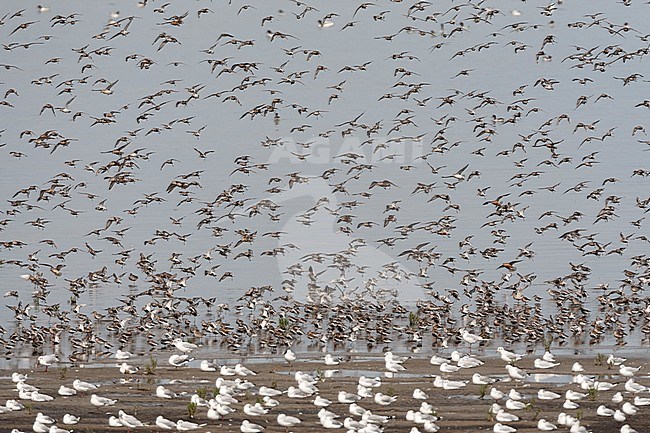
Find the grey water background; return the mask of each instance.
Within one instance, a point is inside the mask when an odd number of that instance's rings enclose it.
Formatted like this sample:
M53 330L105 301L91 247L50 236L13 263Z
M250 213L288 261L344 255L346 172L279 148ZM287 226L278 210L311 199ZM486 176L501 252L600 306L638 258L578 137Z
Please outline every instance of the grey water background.
M472 22L470 9L458 12L466 30L448 38L441 35L454 27L415 21L404 16L413 2L377 2L380 7L357 13L357 25L340 32L359 4L353 1L315 2L317 11L296 19L302 8L289 1L265 1L239 13L242 2L171 3L164 13L153 12L159 1L140 9L136 2L67 2L52 3L48 12L38 13L34 2L20 2L26 11L0 28L3 43L35 41L41 34L54 36L42 45L0 51L0 63L19 66L22 70L1 70L0 94L14 87L21 96L4 98L15 107L0 106L0 180L3 212L16 191L33 184L41 188L57 174L65 171L86 187L73 190L68 207L82 212L76 217L55 206L64 199L37 202L38 190L27 200L44 208L1 217L11 220L0 234L1 241L22 240L26 247L1 250L3 260L25 260L38 249L40 263L60 263L47 255L77 246L82 252L68 255L60 278L41 268L52 285L48 303L66 303L70 297L64 278L73 279L107 266L109 274L131 272L141 276L136 284L103 284L85 291L81 298L87 312L115 305L119 296L149 287L133 263L141 252L157 259L157 271L180 272L167 262L172 252L182 253L182 259L203 254L216 245L237 241L234 229L243 228L258 232L253 260L216 257L188 280L183 296L217 297L217 302L234 303L251 285L273 285L279 297L286 269L310 253L343 251L355 237L366 239L354 261L371 267L348 284L363 287L369 278L377 278L381 287L398 290L400 300L408 303L429 296L417 283L435 282L434 291L458 290L461 273L452 274L437 264L427 271L428 278L389 280L378 277L384 264L397 261L405 272L418 273L418 265L398 257L401 252L425 241L460 269L481 269L481 279L498 281L506 271L497 266L516 258L518 249L531 242L536 256L517 265L517 273L538 275L526 294L548 298L546 281L571 273L570 263L583 263L593 269L587 284L592 308L601 283L617 289L633 256L647 252L647 242L631 240L623 254L584 257L571 244L557 238L565 231L583 227L603 244L619 245L619 233L648 235L647 221L637 228L629 223L644 216L635 199L648 197L648 178L631 175L635 169L649 169L646 136L631 130L647 120L648 108L634 106L647 98L648 84L642 79L625 86L617 78L647 72L646 60L618 61L601 74L564 59L582 47L620 46L629 51L649 46L633 32L613 36L602 28L568 28L567 23L587 20L584 14L602 12L609 22L644 30L649 7L638 1L627 7L611 1L562 2L550 18L539 13L546 2L503 1L491 5L501 11L489 24ZM211 236L208 229L197 230L199 202L210 202L231 184L246 184L248 205L267 198L283 206L278 223L264 216L223 219L213 225L229 229L220 240ZM527 217L504 225L509 239L495 260L473 256L469 262L458 258L458 242L470 235L479 251L494 245L488 228L481 228L493 208L482 203L507 192ZM144 128L127 149L145 148L152 155L133 170L138 182L110 189L103 177L83 168L92 162L107 163L118 138L137 128ZM436 220L446 214L455 218L450 237L415 232L392 248L380 245L376 240L396 235L393 225L381 228L385 205L401 199L398 225ZM506 157L496 155L563 112L572 119L549 128L562 156L572 157L574 162L556 167L537 165L550 155L546 148L527 148ZM201 99L211 93L236 87L247 74L224 74L218 78L202 60L226 57L233 62L258 62L255 78L270 77L269 85L234 92L242 104L217 98ZM400 188L373 189L372 200L332 192L331 185L342 181L348 168L337 156L345 152L364 153L373 170L350 184L352 193L367 190L371 182L389 179ZM507 105L520 98L533 98L523 109L541 109L512 125L499 125L491 142L482 142L475 136L472 109L490 125L492 114L508 118ZM401 135L427 134L422 141L395 144L374 154L361 130L342 138L339 125L364 113L359 122L384 125L375 143ZM417 96L434 98L425 108L399 98L377 101L399 80L394 71L399 66L418 73L402 81L428 83ZM86 233L103 226L111 215L124 218L119 228L130 227L122 241L124 249L135 248L125 267L113 263L120 248ZM430 142L442 127L431 120L445 115L457 117L445 133L448 143L462 144L427 159L432 166L444 166L436 176L418 156L431 150ZM593 224L602 203L585 197L611 176L621 181L607 184L603 196L621 196L614 220ZM18 276L30 272L6 264L0 268L0 285L4 291L18 290L20 300L28 304L33 286ZM196 202L179 206L182 196L164 191L176 176L201 169L200 188L192 188ZM74 123L70 114L39 112L46 102L60 108L72 95L58 95L60 81L89 75L88 84L74 86L71 112L84 111ZM35 136L52 129L76 141L55 151L33 147L20 132L31 129ZM179 92L156 99L172 101L145 122L137 123L140 99L166 87ZM457 97L457 104L437 108L441 98L454 92L486 92L501 103L487 109L474 109L475 102ZM135 15L127 36L109 40L94 39L117 9L121 18ZM360 208L339 212L357 215L352 236L341 232L331 209L356 198L365 203ZM450 194L460 211L444 210L446 204L410 194L417 182L435 182L435 193ZM537 218L549 209L566 218L576 210L586 215L579 221L539 235L534 231L552 220ZM93 68L83 73L73 49L88 45L89 49L112 47L111 56L93 56ZM269 170L249 175L234 173L234 158L249 154L254 163L271 163ZM572 133L577 122L596 122L598 136L615 127L611 140L579 144L592 131ZM272 115L240 118L250 108L282 97L279 122ZM481 176L448 189L440 176L452 174L466 164ZM214 44L223 32L256 44L239 49L219 42L211 56L201 52ZM173 241L144 245L157 229L191 235L186 242ZM387 134L401 108L413 109L413 125L406 125L396 134ZM155 193L167 201L141 207L135 217L123 212L146 194ZM377 38L409 25L433 30L436 37L404 31L390 42ZM235 277L221 282L203 275L203 269L218 263ZM259 256L259 252L291 242L301 249L274 257ZM329 201L314 214L311 227L299 223L300 215L324 197ZM92 126L91 117L116 109L116 124ZM155 37L165 30L181 42L156 51ZM165 17L191 10L183 26L159 26ZM51 27L51 16L79 14L75 25ZM187 87L205 86L200 98L177 108L175 102L188 97ZM309 183L286 188L287 172L316 178ZM545 173L513 188L511 176L538 170ZM156 62L145 71L124 57L137 53ZM283 178L285 193L268 194L268 179L274 175ZM453 58L459 50L491 41L499 42L488 49ZM99 77L117 83L111 96L97 92L104 84L91 85ZM309 70L295 85L277 83L289 72ZM584 155L597 151L598 165L575 169ZM551 92L533 84L542 76L560 81ZM557 40L543 49L549 60L536 61L535 55L548 34ZM316 21L329 12L337 12L332 28L320 28ZM323 111L322 117L299 114L291 103ZM332 167L345 170L329 182L315 177ZM557 192L539 191L531 196L517 197L522 191L557 184ZM365 72L338 72L342 67L371 61ZM519 32L501 28L517 21L538 27ZM298 38L268 40L266 29L288 33ZM407 51L420 61L390 61L392 54ZM345 80L344 91L328 106L332 86ZM581 181L591 182L584 192L561 194ZM444 12L457 2L435 2L430 11ZM174 119L192 116L191 125L162 126ZM51 221L42 230L25 223L39 217ZM260 236L269 230L286 232L280 241ZM260 144L268 138L281 139L285 145L267 148ZM52 85L32 85L33 80L55 74ZM39 22L10 36L15 26L27 20ZM356 229L356 222L374 220L380 227ZM85 252L84 242L103 252L93 258ZM390 9L383 22L372 20L371 14ZM515 55L512 40L531 46ZM296 299L304 298L304 276L297 285ZM307 61L302 50L318 50L321 54ZM590 77L594 82L582 87L572 78ZM3 307L0 320L10 322L13 312ZM378 161L393 152L405 155L394 161ZM577 97L591 96L586 105L575 109ZM208 7L214 11L197 18L194 9ZM270 70L289 60L284 75ZM215 152L201 160L193 148ZM56 241L56 250L38 242L44 238ZM5 1L2 16L19 6ZM526 83L525 95L513 96L512 91ZM179 160L160 171L161 164L170 157ZM302 162L290 152L313 154ZM490 186L485 198L477 197L477 189ZM270 14L275 18L262 28L259 21ZM340 275L330 268L323 278L334 279ZM290 132L302 124L313 125L304 132ZM187 133L206 125L199 138ZM297 144L314 141L311 149L301 150ZM169 217L184 219L181 227L171 224ZM313 79L316 64L328 67ZM76 192L98 194L93 202ZM512 302L511 294L503 291L501 302ZM103 198L107 211L93 210ZM10 156L10 150L26 153L21 159ZM593 102L603 92L614 98ZM63 162L80 159L75 169ZM267 89L279 89L283 93L269 96ZM183 80L174 85L160 84L171 79ZM163 132L143 135L154 126ZM468 68L469 76L451 77ZM58 63L44 65L53 57L61 57ZM527 158L522 169L512 163ZM284 51L301 46L291 57ZM334 129L327 139L318 133ZM319 270L327 265L304 263ZM484 146L484 156L471 154ZM414 165L408 172L399 167Z

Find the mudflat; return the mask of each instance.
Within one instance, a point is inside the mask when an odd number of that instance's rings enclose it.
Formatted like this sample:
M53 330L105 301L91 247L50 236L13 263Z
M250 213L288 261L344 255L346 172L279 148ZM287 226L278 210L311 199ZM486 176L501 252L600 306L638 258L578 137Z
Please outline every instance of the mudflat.
M496 422L493 403L499 404L509 413L516 415L520 420L502 423L523 432L539 431L536 424L542 418L558 426L560 432L569 428L558 424L558 415L563 412L579 419L582 426L593 432L618 432L625 423L639 432L650 432L650 406L637 406L637 415L626 415L626 420L619 422L611 416L600 416L595 412L601 404L616 411L626 402L634 403L635 396L650 398L648 390L636 393L626 391L624 384L629 378L622 375L618 366L608 365L602 357L577 358L573 357L557 358L558 366L548 369L536 369L533 364L535 356L529 355L516 364L530 375L522 382L510 378L505 367L506 363L499 358L482 356L483 365L473 368L464 368L452 373L442 373L439 366L431 364L423 353L402 362L406 370L399 373L387 373L383 357L352 358L335 366L326 366L321 359L301 358L290 364L280 357L276 360L246 364L258 374L247 376L221 376L218 365L216 372L205 372L191 365L177 368L168 366L166 357L161 355L154 370L150 358L140 357L126 361L140 369L136 374L121 374L115 361L86 368L51 366L47 372L41 367L35 370L18 372L27 375L26 383L53 397L52 401L40 402L18 399L18 392L8 370L1 379L0 403L15 399L21 402L25 409L0 413L1 431L31 431L38 412L56 419L58 427L81 432L96 432L127 431L127 427L109 427L109 416L117 417L120 410L135 416L147 426L134 429L144 431L164 431L154 423L159 415L175 422L180 419L206 425L195 431L206 432L240 432L243 419L262 426L269 432L300 432L325 430L318 418L319 407L312 404L317 394L333 402L326 409L338 415L341 423L347 416L360 421L360 416L350 415L349 404L337 402L339 390L357 394L359 376L381 377L381 385L370 392L397 397L390 405L380 405L370 397L360 399L357 404L374 414L392 417L383 426L386 432L410 432L414 426L424 433L424 426L406 419L408 410L418 411L423 401L432 405L440 431L492 431ZM190 402L194 393L209 401L219 390L214 384L220 376L227 380L248 381L255 385L234 395L238 402L230 405L234 412L215 421L207 418L208 407L197 406L192 414ZM245 404L264 403L257 390L262 386L274 388L285 392L274 398L280 405L268 408L268 413L260 416L247 416L243 410ZM290 398L285 391L291 386L298 387L294 374L299 371L316 376L318 392L306 398ZM99 385L97 390L64 397L56 394L61 385L71 387L75 379ZM585 390L577 383L578 373L602 382L615 384L609 391ZM640 384L650 386L647 359L628 359L624 364L641 368L633 378ZM525 408L520 410L506 409L505 403L512 388L522 395ZM569 390L587 394L575 402L580 406L576 409L564 409L565 393ZM434 386L435 376L452 381L465 381L467 385L457 389L444 389ZM276 419L282 413L299 418L303 422L288 429L279 425ZM95 407L89 402L92 393L118 401L113 406ZM479 385L471 382L474 373L496 379L495 384ZM166 399L156 397L156 388L160 385L175 393L176 398ZM539 398L538 393L540 389L560 394L561 398L545 400ZM81 418L75 426L61 423L65 414L73 414ZM496 400L489 396L493 387L507 394L504 398ZM414 398L412 393L417 387L428 396L423 400ZM578 362L585 368L583 373L572 372L573 362ZM615 404L611 399L619 391L624 401Z

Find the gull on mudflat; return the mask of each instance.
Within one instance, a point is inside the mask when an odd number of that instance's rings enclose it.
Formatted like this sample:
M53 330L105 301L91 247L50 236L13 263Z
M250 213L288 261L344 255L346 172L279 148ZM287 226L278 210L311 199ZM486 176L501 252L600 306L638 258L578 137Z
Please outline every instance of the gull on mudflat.
M625 382L625 390L628 392L637 393L647 391L648 387L636 382L632 377Z
M76 415L68 414L67 413L63 416L62 420L63 424L69 425L73 425L78 423L80 421L80 417L74 416Z
M634 399L633 404L637 406L649 406L650 404L650 398L645 397L635 396Z
M361 385L357 385L357 395L362 398L372 398L374 395L371 389L372 388L368 388Z
M215 396L215 398L216 402L223 405L229 405L238 403L238 400L231 396L227 394L219 394Z
M497 400L504 398L505 394L501 391L494 387L492 387L489 394L492 399Z
M388 351L384 353L384 358L385 362L389 361L401 364L411 358L409 356L401 357L403 356L394 355L392 351Z
M208 401L197 394L196 393L191 396L190 401L195 404L199 407L207 407L208 405Z
M578 362L574 362L571 369L572 372L577 373L584 372L584 369L582 365Z
M595 381L593 385L594 388L598 391L607 391L617 386L619 384L617 383L612 383L601 381ZM583 388L588 390L590 388L586 387L588 388Z
M369 378L364 376L360 376L358 380L358 384L363 386L367 388L372 388L381 386L381 377L379 377Z
M95 394L91 394L90 402L92 405L97 407L110 406L114 405L117 401L117 400L99 396Z
M621 392L617 392L612 396L611 401L616 404L618 404L623 402L624 398Z
M506 408L510 410L520 410L524 409L527 405L527 404L521 401L516 400L508 399L505 404Z
M439 367L440 371L444 373L453 373L457 372L462 368L457 366L456 366L446 363L442 363Z
M571 410L577 409L580 407L579 404L571 400L566 399L563 404L562 406L564 409Z
M36 387L32 385L28 384L24 382L19 382L16 384L16 388L18 391L29 392L39 391L40 390Z
M379 415L374 414L369 410L367 410L362 416L362 421L364 421L373 424L386 424L390 419L394 418L393 416L389 416Z
M537 426L538 429L544 431L549 431L556 430L557 426L553 424L542 418L538 421Z
M495 417L496 421L503 422L514 422L519 420L518 416L507 412L503 409L501 409L496 413Z
M510 377L516 380L523 380L527 378L529 374L525 371L515 366L509 364L505 366Z
M641 368L641 366L637 367L630 367L624 365L624 364L620 364L622 365L619 365L619 372L622 376L627 377L633 377L637 371L638 372Z
M317 395L313 402L314 405L318 407L327 407L332 404L332 401Z
M82 381L79 379L75 379L72 384L74 389L80 392L86 392L96 390L99 386L88 382Z
M554 355L549 351L548 350L543 354L542 359L548 362L556 362L555 359Z
M56 420L49 416L43 414L42 412L38 412L36 416L35 420L42 424L54 424Z
M288 429L289 427L293 427L301 423L301 420L295 417L281 413L276 417L277 422L279 425Z
M72 396L77 394L77 391L73 388L68 387L64 385L61 385L58 390L57 393L61 396Z
M179 419L176 424L176 429L179 431L189 431L198 429L203 427L207 425L206 423L200 424L196 423Z
M625 402L622 406L621 408L622 412L626 414L627 415L636 415L638 411L638 408L631 403L629 402Z
M521 360L524 356L525 355L515 353L507 350L501 346L496 349L499 353L502 360L509 363L514 363L517 361Z
M243 411L246 415L251 416L260 416L264 415L268 413L268 409L263 408L260 403L256 403L252 405L248 403L244 405Z
M448 362L446 363L450 362L450 360L446 358L441 357L436 355L433 355L430 359L430 364L435 365L440 365L443 363Z
M565 399L574 401L583 399L583 398L587 397L587 394L574 391L570 389L566 391L565 395Z
M124 426L121 421L117 417L113 416L110 416L108 420L108 425L111 427L122 427Z
M220 365L220 374L223 376L233 376L237 375L235 369L226 365L222 365L221 367Z
M540 389L539 388L537 395L538 399L541 400L552 400L561 398L561 395L548 390Z
M484 362L480 360L469 355L465 355L456 360L457 364L458 367L463 368L473 368L478 367L484 364Z
M56 354L50 354L46 355L42 355L37 358L37 364L35 365L41 365L45 366L45 370L47 373L49 365L50 367L54 362L59 362L59 360Z
M428 414L430 415L434 413L434 409L432 405L426 402L422 402L420 406L419 411L423 414Z
M538 358L534 360L534 367L540 369L548 369L553 368L561 364L559 363L554 362L543 360L545 359L542 359Z
M358 395L346 392L347 391L340 390L337 397L339 403L347 404L354 403L360 399Z
M206 372L215 372L216 368L215 364L207 360L202 360L200 363L200 370Z
M330 354L326 354L324 358L324 361L325 365L330 366L340 365L340 360L336 359Z
M312 395L308 393L306 393L300 389L292 386L290 386L287 390L287 396L290 398L306 398L310 396Z
M277 396L282 394L282 391L264 386L261 386L258 391L258 395L263 396L270 396L272 397Z
M435 424L431 421L427 421L429 420L425 421L422 428L423 428L425 432L430 433L434 433L438 431L439 431L440 427Z
M133 355L129 352L121 349L118 349L115 354L115 358L119 360L124 360L128 359Z
M176 348L182 352L187 354L198 348L198 345L188 342L183 341L181 338L177 338L172 341L172 343Z
M138 372L139 368L135 366L130 365L125 362L119 365L119 367L120 373L125 374L134 374Z
M269 407L276 407L280 405L280 402L267 395L261 400L264 402L264 406Z
M387 360L385 363L386 370L390 371L388 372L396 373L401 371L405 371L406 369L401 363L393 360Z
M22 374L17 372L13 372L12 375L12 382L17 383L21 382L25 382L28 378L29 377L25 374Z
M290 349L287 349L284 355L285 360L290 364L295 361L297 357L296 356L294 352Z
M206 412L206 417L210 420L214 421L222 419L221 418L221 416L216 407L209 407L207 414Z
M55 425L51 425L53 426L50 426L48 433L70 433L73 431L67 429L61 428Z
M620 357L616 357L612 354L611 354L606 358L606 363L610 366L618 366L628 360L625 358Z
M516 432L516 429L507 425L502 424L500 423L496 423L493 427L493 432L496 433L509 433Z
M364 428L365 426L364 424L350 417L346 417L343 423L344 427L349 430L358 431Z
M176 354L172 354L169 358L168 360L169 364L175 367L178 367L183 366L194 360L194 358L192 358L188 355L186 354L180 355Z
M50 395L38 392L39 391L35 391L31 393L30 398L32 401L37 402L43 402L50 401L54 399L54 397L50 396Z
M263 431L264 427L260 425L252 423L247 420L243 420L239 430L243 433L258 433Z
M473 384L482 385L492 384L492 383L496 382L496 379L488 377L489 376L484 376L478 373L474 373L472 376L472 380L471 378Z
M336 429L342 427L342 423L332 418L328 417L321 417L320 420L322 426L327 429Z
M240 363L239 363L235 365L234 369L237 375L242 376L256 375L257 373L247 368Z
M609 417L613 416L615 411L612 409L608 408L604 405L599 405L596 411L596 415Z
M355 403L351 403L349 406L348 410L351 415L359 416L363 416L363 414L368 410Z
M43 424L37 421L34 421L32 428L35 433L48 433L49 431L49 425Z
M425 392L418 388L414 389L414 390L412 395L414 399L426 400L429 398L427 394Z
M161 415L160 415L156 418L155 423L155 425L160 428L166 430L175 430L176 428L176 423L170 420L165 418Z
M461 337L461 338L471 346L472 344L483 341L487 341L488 340L484 338L479 335L470 333L469 331L463 328L460 329Z
M156 389L156 397L160 398L171 399L176 397L178 395L172 391L166 388L162 385L159 385Z
M375 403L386 406L387 405L389 405L397 400L397 397L383 394L384 393L377 392L379 393L375 393L374 398Z
M24 409L25 407L24 405L16 400L12 399L6 400L5 407L12 411L18 411Z
M119 419L122 425L130 429L133 428L142 427L146 425L134 416L126 413L121 409L118 413Z

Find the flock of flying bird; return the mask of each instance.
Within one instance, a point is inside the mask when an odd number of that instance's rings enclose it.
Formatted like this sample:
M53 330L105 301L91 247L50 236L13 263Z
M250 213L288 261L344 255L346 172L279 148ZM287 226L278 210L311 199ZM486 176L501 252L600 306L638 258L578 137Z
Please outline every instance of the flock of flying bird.
M10 312L0 339L8 359L27 348L36 356L64 350L68 361L76 363L138 345L152 351L170 348L176 339L216 339L226 350L277 350L303 342L314 347L384 346L402 340L412 348L457 345L468 331L486 339L529 344L647 344L650 333L650 269L646 215L650 209L648 152L650 143L643 123L650 103L642 94L648 80L638 71L650 49L650 35L619 17L649 7L627 0L607 5L607 12L588 11L560 1L539 7L517 1L508 9L488 1L449 2L449 9L428 0L319 4L294 0L248 4L238 1L185 5L143 0L120 12L74 11L61 4L1 12L0 139L2 194L0 209L0 276ZM408 304L409 292L422 299Z

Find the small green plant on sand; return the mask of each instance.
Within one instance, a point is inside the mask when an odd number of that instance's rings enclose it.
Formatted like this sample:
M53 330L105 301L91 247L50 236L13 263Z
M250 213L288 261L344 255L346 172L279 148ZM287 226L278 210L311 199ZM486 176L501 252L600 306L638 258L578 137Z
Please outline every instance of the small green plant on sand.
M393 387L391 386L390 385L387 389L385 394L392 397L396 395L396 393Z
M488 384L482 384L479 389L480 393L479 399L483 399L487 393L487 390L489 386Z
M28 414L31 414L33 409L33 404L31 402L27 402L23 404L24 408L26 409Z
M529 411L536 410L537 408L535 404L536 404L536 399L533 397L529 403L527 403L524 409L524 410Z
M157 359L156 359L152 356L150 356L150 360L146 363L144 367L145 371L145 374L150 375L154 375L157 367Z
M204 386L199 388L196 391L196 393L200 398L205 399L207 395L207 388Z
M290 321L288 318L284 317L280 317L278 320L278 324L281 329L286 330L288 329L290 325Z
M65 380L66 376L67 376L68 368L67 366L64 366L59 369L60 374L60 380Z
M193 419L197 409L197 404L193 402L189 402L191 403L188 403L187 408L188 416Z
M605 363L606 357L604 354L600 353L598 353L595 358L594 361L594 365L598 366L602 366Z
M583 416L583 411L582 409L578 409L576 412L576 418L579 420L581 420Z
M598 392L597 388L593 387L589 387L588 390L588 396L591 401L596 401L596 400L598 396Z

